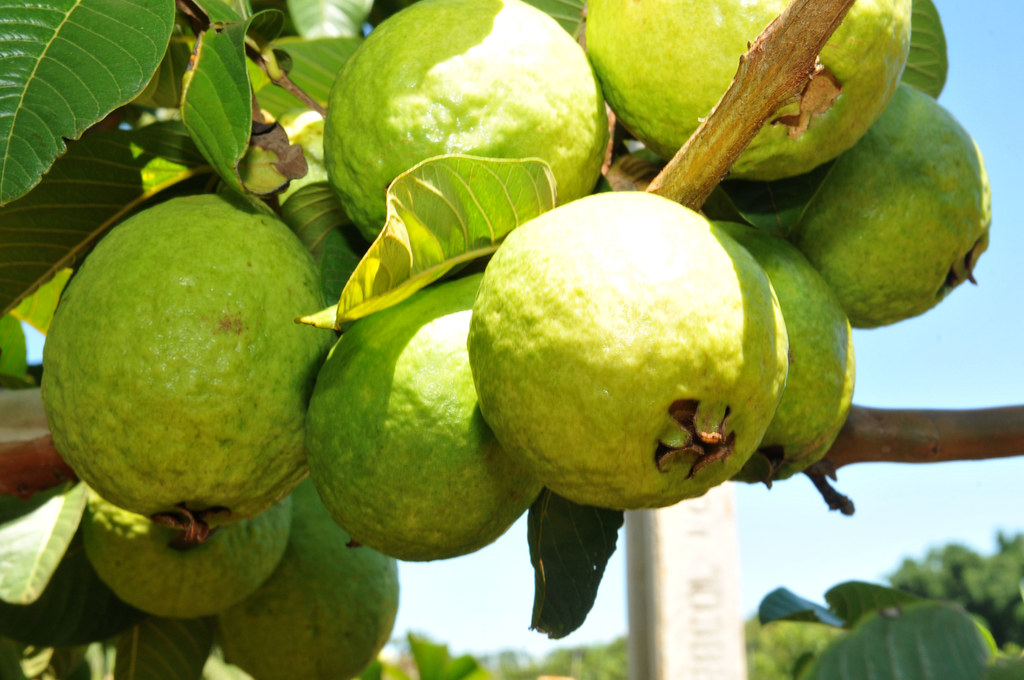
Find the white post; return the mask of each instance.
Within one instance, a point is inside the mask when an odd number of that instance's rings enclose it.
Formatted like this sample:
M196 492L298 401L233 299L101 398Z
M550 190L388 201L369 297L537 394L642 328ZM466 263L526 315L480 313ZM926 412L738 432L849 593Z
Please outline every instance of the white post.
M723 483L699 498L684 501L672 507L651 511L627 512L625 517L629 632L628 648L630 680L746 680L745 646L740 601L740 582L737 535L732 487Z

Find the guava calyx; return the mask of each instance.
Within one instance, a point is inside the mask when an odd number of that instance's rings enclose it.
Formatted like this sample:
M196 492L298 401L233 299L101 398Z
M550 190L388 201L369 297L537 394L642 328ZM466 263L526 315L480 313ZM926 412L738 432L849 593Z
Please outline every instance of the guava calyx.
M948 273L942 290L940 290L939 295L943 296L954 288L965 281L968 281L974 285L978 285L973 273L974 265L980 255L985 249L987 245L987 236L983 236L976 240L976 241L964 256L961 263L954 262Z
M206 515L230 515L230 510L225 507L217 506L200 510L192 510L183 502L177 504L178 511L156 513L150 516L150 520L158 525L178 530L173 539L168 542L168 546L176 550L183 551L196 547L204 543L217 529L211 528L205 520Z
M698 471L715 462L726 460L734 453L735 433L728 431L727 423L731 409L727 405L720 419L712 418L710 422L705 418L699 417L703 414L699 400L681 399L672 403L668 410L670 416L683 430L670 437L665 437L671 441L659 441L655 451L655 463L659 471L664 473L681 460L696 456L686 479L692 478Z

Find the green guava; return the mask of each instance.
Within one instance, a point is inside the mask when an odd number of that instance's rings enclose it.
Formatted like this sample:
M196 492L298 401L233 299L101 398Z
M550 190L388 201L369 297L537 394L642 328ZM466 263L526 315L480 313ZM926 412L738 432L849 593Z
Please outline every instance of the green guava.
M307 479L293 491L292 527L285 553L274 573L255 593L217 616L220 643L226 659L260 680L345 680L356 676L373 661L390 637L398 607L399 587L396 561L364 546L350 545L350 536L333 521L320 501L312 481Z
M330 332L296 324L295 317L323 307L318 267L288 227L273 217L246 209L213 194L169 199L124 221L101 240L69 282L54 315L44 349L42 395L55 446L77 475L108 501L138 514L178 513L186 520L216 525L255 516L281 500L308 473L304 449L305 412L317 370L336 336Z
M557 183L558 200L564 203L588 194L598 181L608 139L608 125L603 97L585 54L571 37L552 17L520 0L421 0L388 18L375 28L342 68L331 90L324 136L325 159L331 183L351 217L369 241L375 239L386 220L386 189L395 177L427 158L451 153L501 158L539 157L549 163Z
M123 601L143 611L162 617L192 618L213 615L241 601L255 590L271 575L285 551L291 519L291 501L288 497L262 514L216 529L202 544L181 550L173 545L179 537L177 530L157 524L146 517L122 509L91 492L81 525L85 553L100 579Z
M788 477L821 459L834 441L848 414L854 389L855 363L851 327L835 294L817 271L796 248L782 238L741 224L722 222L717 224L749 251L766 272L778 299L786 326L789 343L789 370L781 401L756 453L733 480L767 482Z
M503 451L479 411L466 345L472 307L482 274L476 274L420 291L402 303L357 322L342 336L320 371L308 414L307 451L311 475L331 516L360 543L402 560L444 559L473 552L495 541L529 507L542 486Z
M886 111L857 144L836 160L823 184L788 237L803 252L837 294L854 328L870 328L891 324L920 314L935 306L962 281L972 280L975 264L988 245L991 216L989 184L982 157L973 139L951 114L929 96L908 85L901 85Z
M292 109L281 114L277 121L284 129L288 136L290 143L301 147L307 166L307 174L298 179L291 180L288 186L279 196L279 200L283 202L300 188L312 183L327 181L328 177L324 161L323 141L324 119L318 112L306 109Z
M735 77L740 58L765 27L788 6L788 0L591 0L587 5L586 48L607 99L619 121L653 152L670 159L709 114ZM911 0L857 0L819 55L825 71L815 77L801 101L784 107L754 138L731 170L732 177L769 180L803 174L852 146L882 112L902 74L910 46Z
M764 271L746 250L705 218L668 199L644 192L595 194L546 212L510 233L487 266L473 309L467 347L482 414L505 449L551 490L579 504L621 509L665 506L700 494L737 473L759 444L780 400L787 371L787 334L778 304Z

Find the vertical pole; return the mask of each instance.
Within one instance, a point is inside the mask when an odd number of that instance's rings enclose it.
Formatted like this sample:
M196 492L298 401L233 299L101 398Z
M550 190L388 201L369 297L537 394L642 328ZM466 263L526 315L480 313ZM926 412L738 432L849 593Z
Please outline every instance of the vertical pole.
M687 500L668 508L626 513L626 544L629 634L628 646L630 680L747 680L742 616L740 609L740 582L737 535L732 488L728 483L712 489L702 497Z

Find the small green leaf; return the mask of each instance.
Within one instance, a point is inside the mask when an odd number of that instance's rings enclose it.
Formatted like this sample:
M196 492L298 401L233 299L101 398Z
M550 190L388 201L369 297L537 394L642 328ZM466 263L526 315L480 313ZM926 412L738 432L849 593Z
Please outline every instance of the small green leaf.
M0 317L0 376L10 376L21 379L25 376L27 369L26 339L20 320L10 314Z
M213 647L216 618L196 619L174 619L153 617L145 620L137 626L118 636L114 680L200 680L204 666Z
M906 66L901 80L919 89L937 99L944 87L948 71L947 46L939 14L932 0L913 0L911 46Z
M64 555L77 529L86 501L86 486L79 482L72 487L62 486L63 492L50 497L47 501L31 512L0 524L0 600L14 604L30 604L39 598Z
M0 207L28 192L65 149L65 139L78 139L86 129L118 107L131 101L143 90L164 55L174 22L175 0L124 0L113 3L103 0L41 0L29 4L21 0L0 0L0 73L4 74L0 91Z
M548 163L534 159L517 160L489 159L466 156L442 156L424 161L396 178L387 191L387 220L382 231L364 256L344 288L332 324L330 310L310 317L304 322L317 321L333 328L396 304L437 279L458 265L493 253L506 235L521 224L555 206L555 181Z
M180 38L172 38L161 62L143 91L135 99L133 103L140 106L163 108L176 108L180 105L182 90L182 80L190 59L193 45L191 41Z
M15 317L27 323L41 333L46 334L58 301L63 289L70 277L72 270L67 268L58 271L49 281L42 285L30 296L24 298L12 313Z
M329 92L341 68L362 41L358 38L331 38L303 39L287 37L276 41L272 44L276 49L284 51L290 58L291 66L288 71L290 79L302 90L322 106L326 106ZM263 79L264 86L260 86L256 91L260 106L276 117L291 109L309 107L284 89Z
M778 588L763 598L759 606L758 616L760 623L765 624L776 621L796 621L821 623L840 628L844 626L844 622L842 618L836 616L825 607L801 597L784 588Z
M856 581L851 581L837 585L826 592L825 598L832 612L845 621L845 627L851 628L864 617L884 610L899 607L921 601L918 596L893 588L881 585Z
M215 24L238 22L244 22L251 14L249 4L244 0L240 0L241 4L224 0L187 0L187 2L196 6L206 14L208 23Z
M990 660L990 653L971 617L957 606L936 602L922 601L899 609L888 610L865 617L849 634L837 639L820 655L802 680L970 680L983 680Z
M827 178L833 164L829 161L806 174L771 182L743 180L726 180L719 185L731 202L735 210L751 225L784 238L800 220L809 204Z
M547 634L552 639L565 637L582 625L594 603L607 561L615 551L618 531L623 524L624 514L620 511L575 504L545 488L528 511L528 541L535 578L535 592L531 628Z
M300 35L306 38L337 37L362 37L362 24L366 21L373 4L373 0L288 0L288 7L296 29Z
M527 0L527 2L548 14L553 18L571 35L578 40L584 31L583 12L585 4L585 0Z
M37 647L67 647L105 640L139 623L147 615L123 602L97 576L83 549L80 536L76 536L40 597L31 604L11 604L0 602L0 634Z

